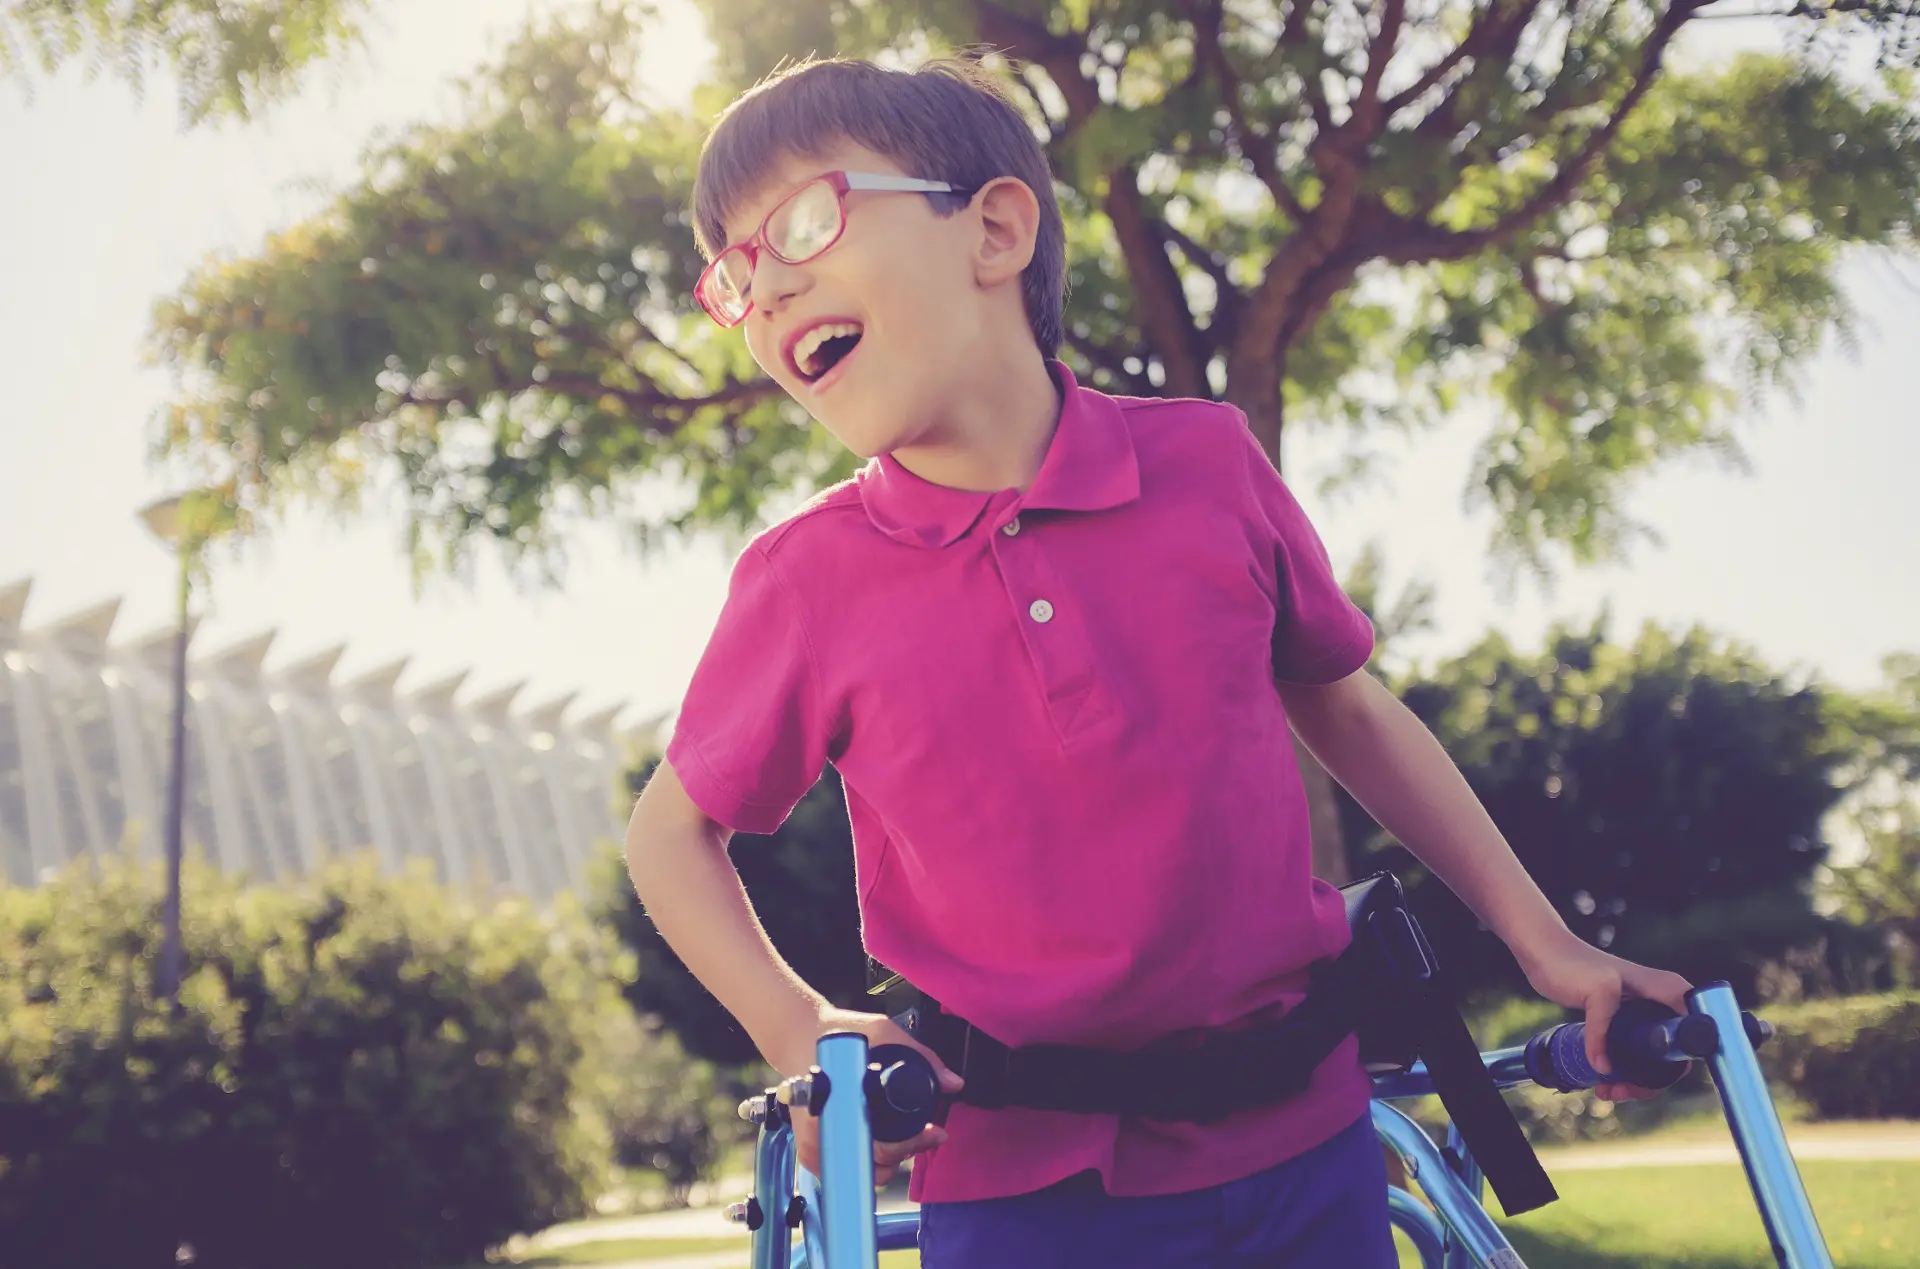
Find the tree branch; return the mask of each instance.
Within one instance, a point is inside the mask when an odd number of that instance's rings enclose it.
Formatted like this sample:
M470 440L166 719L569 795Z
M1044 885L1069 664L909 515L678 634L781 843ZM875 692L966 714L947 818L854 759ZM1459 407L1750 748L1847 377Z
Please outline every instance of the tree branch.
M1887 0L1798 0L1784 9L1726 13L1700 13L1698 17L1708 19L1827 17L1836 14L1853 15L1857 14L1880 15L1887 7ZM1710 7L1721 0L1705 0L1701 8Z
M1503 14L1500 10L1503 0L1488 0L1488 7L1453 53L1475 59L1476 66L1483 57L1501 66L1510 65L1518 49L1518 45L1540 4L1540 0L1513 0L1511 9ZM1462 81L1456 81L1439 104L1420 121L1418 130L1428 136L1449 135L1458 129L1454 116ZM1387 114L1389 118L1405 104L1399 98L1405 96L1410 103L1419 93L1397 95ZM1449 53L1449 59L1457 66L1459 59ZM1422 93L1432 84L1419 87Z
M1011 58L1036 65L1046 70L1068 105L1067 131L1101 106L1096 87L1079 72L1079 57L1086 51L1084 43L1051 32L1043 23L1010 11L992 0L973 0L977 28L982 38Z
M1538 257L1528 256L1517 261L1516 265L1523 287L1543 316L1558 312L1561 306L1549 299L1545 293L1538 271Z
M1462 40L1411 85L1386 100L1385 113L1389 119L1442 82L1466 59L1480 57L1496 46L1518 38L1538 8L1539 0L1488 0ZM1513 11L1502 16L1502 3L1513 3Z
M495 384L491 389L455 388L439 393L422 393L415 384L395 395L398 404L440 409L456 404L477 412L485 397L497 394L510 397L535 392L589 401L611 396L663 434L673 434L698 411L712 406L749 405L781 393L778 384L771 379L733 380L699 397L676 397L608 385L585 375L554 374L543 381L508 375L495 360Z
M1240 81L1230 66L1220 41L1220 25L1224 18L1224 0L1190 0L1186 7L1195 35L1197 63L1208 66L1216 77L1234 141L1283 212L1297 225L1304 222L1307 212L1279 170L1274 158L1272 139L1253 129L1246 120L1240 106Z
M1396 49L1405 14L1405 0L1386 0L1381 12L1380 29L1369 46L1368 59L1359 90L1352 107L1353 121L1361 130L1370 134L1377 130L1379 120L1387 115L1380 110L1379 91L1382 77Z
M1517 207L1499 217L1493 224L1477 229L1453 231L1387 214L1382 227L1392 240L1377 243L1374 255L1393 263L1409 264L1463 259L1506 240L1532 225L1543 215L1568 201L1655 81L1667 46L1698 5L1692 0L1675 0L1651 33L1634 80L1607 120L1590 134L1573 157L1559 166L1555 176Z
M1385 109L1389 119L1440 83L1472 52L1482 34L1486 20L1497 6L1498 0L1493 0L1461 41L1425 72L1411 85L1387 99Z
M1214 280L1218 297L1212 321L1204 335L1210 350L1230 344L1238 327L1240 307L1243 297L1231 279L1226 267L1215 255L1169 222L1162 220L1163 229L1189 262L1204 271Z
M1204 370L1205 356L1200 332L1194 320L1175 267L1164 249L1166 226L1148 217L1138 186L1137 167L1129 162L1110 175L1104 206L1126 259L1135 297L1134 316L1161 359L1165 372L1165 388L1174 395L1205 397L1209 395Z
M1297 49L1307 48L1311 44L1312 34L1309 28L1309 18L1316 0L1293 0L1277 41L1281 46ZM1333 125L1324 92L1316 76L1303 76L1303 92L1320 135L1324 136L1332 131Z
M1166 373L1165 389L1178 395L1208 396L1200 337L1177 273L1164 248L1164 233L1147 215L1139 190L1137 166L1128 161L1107 174L1108 189L1103 205L1127 263L1134 299L1134 318L1160 358ZM1045 70L1068 104L1068 134L1103 106L1096 86L1079 71L1085 42L1054 34L1032 19L1010 12L991 0L973 0L981 35L1019 57L1022 49L1034 50L1024 57Z
M1295 296L1280 334L1281 347L1292 347L1307 333L1336 297L1351 285L1361 260L1343 253L1340 258L1328 262L1305 279Z
M1125 382L1139 395L1153 395L1153 386L1144 371L1135 372L1126 368L1125 361L1128 356L1140 357L1144 365L1144 358L1137 353L1126 353L1101 344L1069 330L1063 333L1067 344L1097 367L1108 371Z

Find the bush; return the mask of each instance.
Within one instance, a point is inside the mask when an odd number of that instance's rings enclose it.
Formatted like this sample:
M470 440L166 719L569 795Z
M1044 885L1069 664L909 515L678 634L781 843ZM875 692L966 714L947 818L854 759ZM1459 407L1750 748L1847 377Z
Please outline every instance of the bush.
M1522 1045L1535 1035L1559 1023L1574 1020L1574 1012L1536 995L1510 996L1488 994L1463 1006L1463 1014L1478 1046L1485 1051Z
M1758 1052L1771 1080L1787 1086L1821 1118L1920 1118L1920 993L1897 993L1813 1002L1764 1011L1778 1030L1773 1040Z
M475 904L419 878L391 880L359 861L287 889L244 888L206 868L190 868L185 883L187 972L176 1010L154 1000L151 984L160 935L158 870L111 862L97 873L81 864L39 890L0 889L0 1238L8 1263L94 1269L175 1266L177 1253L203 1269L336 1269L342 1265L411 1269L475 1258L510 1235L583 1214L610 1167L609 1139L598 1108L610 1089L597 1020L621 1005L609 942L577 913L540 914L523 903Z
M1493 634L1462 655L1395 678L1395 688L1410 709L1433 729L1529 872L1575 933L1600 947L1657 965L1684 951L1680 971L1726 978L1748 999L1741 956L1722 957L1729 932L1768 958L1821 937L1808 884L1825 854L1822 818L1841 796L1844 770L1863 748L1833 727L1834 694L1760 662L1738 645L1699 630L1674 635L1649 626L1629 644L1610 640L1601 621L1588 630L1556 628L1538 652L1520 651ZM1396 869L1450 979L1462 989L1522 989L1525 983L1508 949L1348 796L1341 810L1355 876L1383 867ZM1719 920L1701 918L1715 906L1728 908ZM1671 937L1685 923L1686 946Z
M611 1037L609 1054L621 1075L607 1112L616 1158L623 1166L656 1172L665 1184L667 1206L687 1207L695 1184L710 1181L731 1147L753 1140L757 1130L738 1116L737 1107L746 1096L771 1085L776 1077L763 1067L729 1069L688 1057L676 1038L655 1020L642 1018L624 1009Z

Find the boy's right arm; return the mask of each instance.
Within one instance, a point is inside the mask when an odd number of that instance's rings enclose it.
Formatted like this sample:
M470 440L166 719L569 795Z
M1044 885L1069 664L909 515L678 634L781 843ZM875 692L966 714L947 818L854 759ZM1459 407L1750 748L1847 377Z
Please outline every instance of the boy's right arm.
M626 839L627 867L641 903L663 938L691 972L743 1026L763 1055L784 1077L804 1073L812 1063L818 1021L831 1005L781 959L756 917L726 851L733 831L711 820L688 795L671 765L663 761L644 789L630 819Z
M779 955L759 922L727 854L732 831L709 818L690 797L669 763L663 761L645 787L630 818L625 845L629 873L644 908L664 939L692 973L744 1027L766 1060L785 1078L802 1074L813 1065L817 1037L833 1030L860 1030L873 1043L905 1043L923 1052L933 1064L944 1092L955 1093L962 1083L935 1056L886 1017L838 1009L805 982ZM904 1158L944 1142L945 1130L931 1125L917 1137L900 1143L875 1143L876 1177L884 1183ZM818 1173L816 1120L805 1114L794 1119L801 1163Z

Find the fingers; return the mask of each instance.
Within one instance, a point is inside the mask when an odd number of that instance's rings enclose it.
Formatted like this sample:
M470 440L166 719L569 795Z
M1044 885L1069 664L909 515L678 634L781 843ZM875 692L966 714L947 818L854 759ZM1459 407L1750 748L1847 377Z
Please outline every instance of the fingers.
M1622 985L1618 977L1610 977L1608 981L1596 986L1586 1002L1587 1009L1585 1033L1586 1054L1589 1063L1597 1073L1604 1075L1612 1074L1606 1051L1606 1040L1608 1031L1621 999Z
M1691 983L1680 975L1666 971L1645 971L1631 984L1635 994L1657 1001L1683 1015L1689 1011L1687 996L1692 989Z
M908 1141L888 1143L874 1143L875 1185L885 1185L895 1176L901 1163L911 1157L944 1143L948 1137L944 1129L931 1125Z
M946 1066L937 1053L917 1040L889 1019L879 1030L883 1033L872 1038L879 1042L903 1044L915 1050L925 1057L935 1072L940 1092L950 1095L957 1093L964 1087L964 1080Z
M963 1078L948 1068L933 1050L907 1037L905 1042L923 1055L931 1065L936 1075L940 1092L949 1095L957 1094L964 1086Z
M906 1159L944 1144L948 1139L948 1132L938 1125L929 1125L918 1134L901 1142L874 1142L873 1149L876 1184L885 1185ZM803 1114L795 1114L793 1120L796 1156L801 1165L816 1176L820 1174L820 1136L817 1118Z
M930 1125L914 1137L900 1142L875 1142L874 1153L876 1164L895 1166L912 1156L943 1144L949 1137L942 1127Z

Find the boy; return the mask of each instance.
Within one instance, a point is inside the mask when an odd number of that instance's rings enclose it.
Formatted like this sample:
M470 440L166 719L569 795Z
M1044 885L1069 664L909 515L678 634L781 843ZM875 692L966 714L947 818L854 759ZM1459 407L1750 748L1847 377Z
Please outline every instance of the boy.
M1339 953L1350 939L1338 894L1311 877L1308 817L1289 729L1510 946L1542 995L1586 1011L1596 1043L1623 994L1684 1006L1685 981L1611 957L1575 939L1531 882L1431 735L1368 673L1372 627L1340 591L1315 533L1232 406L1196 401L1115 399L1079 386L1057 354L1065 241L1045 159L1020 116L973 67L942 63L909 73L831 61L780 72L729 108L705 144L695 192L696 231L711 261L697 298L722 325L742 327L756 362L868 466L754 540L737 562L723 613L686 696L665 761L635 807L627 841L632 880L663 936L785 1076L808 1069L819 1034L856 1029L874 1042L915 1043L888 1018L832 1008L784 964L764 937L725 854L732 831L771 832L832 761L846 785L867 950L997 1042L1132 1050L1205 1037L1282 1015L1303 997L1309 967ZM913 1154L924 1266L1393 1265L1382 1160L1366 1117L1369 1086L1349 1037L1294 1098L1205 1123L968 1104L962 1080L925 1047L955 1103L944 1126L874 1152L880 1180ZM817 1169L816 1123L797 1117L801 1161Z

